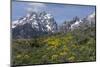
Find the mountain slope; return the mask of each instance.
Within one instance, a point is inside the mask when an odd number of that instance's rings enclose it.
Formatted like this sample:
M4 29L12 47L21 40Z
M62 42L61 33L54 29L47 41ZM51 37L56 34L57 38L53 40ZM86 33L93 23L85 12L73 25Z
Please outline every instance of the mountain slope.
M78 17L77 16L73 18L73 19L69 21L65 21L60 27L60 31L65 32L72 31L81 27L86 28L86 26L91 26L91 25L95 26L95 21L96 23L95 19L96 21L95 16L95 12L91 14L82 19L81 19ZM81 28L81 30L82 30L82 29Z
M13 22L12 23L12 33L14 38L31 38L35 36L38 36L42 34L49 33L55 33L57 30L57 25L56 21L55 21L53 16L52 15L45 12L38 13L34 12L31 12L26 15L27 16L22 17L19 19Z

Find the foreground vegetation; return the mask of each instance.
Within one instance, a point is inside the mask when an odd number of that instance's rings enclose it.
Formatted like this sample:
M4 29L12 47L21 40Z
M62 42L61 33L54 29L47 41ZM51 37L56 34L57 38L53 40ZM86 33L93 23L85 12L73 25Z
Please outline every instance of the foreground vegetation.
M79 29L72 31L71 31L67 33L58 33L50 35L46 35L44 36L38 37L31 39L16 39L14 40L13 38L12 45L12 64L17 65L34 64L40 64L55 63L72 62L89 61L95 61L96 59L96 52L95 35L95 27L90 28L89 26L87 29L84 29L80 31L80 29Z

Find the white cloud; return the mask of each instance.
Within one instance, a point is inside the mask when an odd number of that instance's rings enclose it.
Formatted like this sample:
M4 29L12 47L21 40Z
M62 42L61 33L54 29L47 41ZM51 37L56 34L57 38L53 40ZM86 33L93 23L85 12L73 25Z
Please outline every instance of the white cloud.
M42 3L28 3L27 5L30 7L26 8L28 12L29 11L37 11L35 12L41 11L41 9L46 7L46 5Z
M35 7L45 7L46 5L42 3L29 3L28 5Z
M33 10L33 8L27 8L27 11L29 11Z

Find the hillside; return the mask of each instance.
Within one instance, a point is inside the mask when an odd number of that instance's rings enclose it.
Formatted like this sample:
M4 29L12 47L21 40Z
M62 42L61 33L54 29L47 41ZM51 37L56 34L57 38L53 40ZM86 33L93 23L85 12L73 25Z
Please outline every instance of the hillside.
M88 28L82 31L78 30L80 29L67 33L58 33L51 35L47 35L39 37L38 37L31 39L21 39L13 40L12 45L13 50L12 48L13 59L12 63L15 65L19 65L32 64L40 64L55 63L72 62L89 61L95 61L96 59L96 51L95 38L95 34L92 33L95 33L95 27L88 27Z
M56 23L53 18L49 17L49 19L44 19L45 22L43 22L45 24L41 24L43 23L41 22L38 23L42 23L37 27L37 25L34 26L34 24L33 25L29 24L31 23L31 20L29 23L29 18L26 23L25 21L24 20L23 23L16 24L15 25L16 27L12 29L13 34L12 45L12 64L14 65L18 65L35 64L40 64L57 63L61 63L68 62L66 63L73 62L91 61L95 61L96 59L96 22L95 15L94 13L90 15L82 19L81 19L77 17L74 18L70 21L66 21L57 29L58 28ZM43 16L41 17L44 17L49 14L45 13L45 16L42 12ZM46 26L50 26L50 30L48 30L49 28ZM52 21L53 22L46 22L48 21ZM41 20L37 20L37 22L39 21ZM38 28L40 28L39 30L38 32ZM25 24L23 24L24 22L25 22ZM33 13L32 15L34 16ZM40 36L35 36L38 35ZM39 15L41 15L40 13ZM34 22L32 22L33 24ZM15 33L16 35L14 35ZM15 38L13 37L15 36ZM48 24L49 23L51 24Z

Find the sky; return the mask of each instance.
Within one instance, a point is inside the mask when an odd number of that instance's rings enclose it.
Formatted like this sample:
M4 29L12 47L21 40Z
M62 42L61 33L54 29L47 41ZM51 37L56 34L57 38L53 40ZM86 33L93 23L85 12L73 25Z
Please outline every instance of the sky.
M33 11L38 12L46 11L48 13L52 14L54 17L55 21L59 24L64 22L65 20L68 21L72 19L73 19L73 17L77 16L81 18L83 18L93 13L94 11L95 13L95 6L88 6L84 5L86 6L78 5L64 4L59 4L49 3L45 3L31 2L20 2L16 1L18 2L14 1L12 3L12 21L14 21L20 18L21 17L25 16L29 11Z

